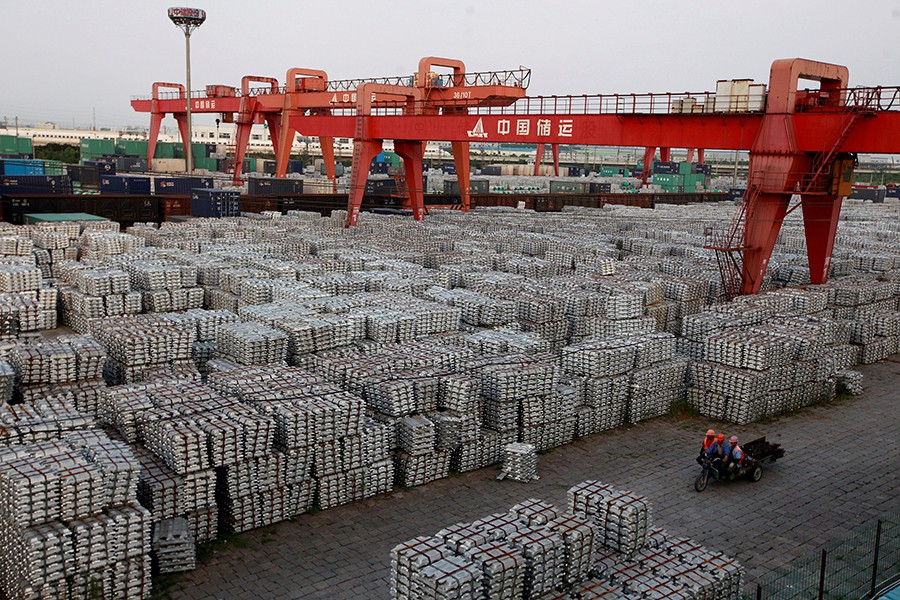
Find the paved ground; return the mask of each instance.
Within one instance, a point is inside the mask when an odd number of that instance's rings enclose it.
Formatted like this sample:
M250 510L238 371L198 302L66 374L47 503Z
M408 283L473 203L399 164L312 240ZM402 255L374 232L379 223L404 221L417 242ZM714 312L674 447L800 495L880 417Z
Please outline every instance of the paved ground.
M540 480L529 484L495 480L498 468L489 468L314 514L240 536L210 555L192 572L154 584L167 586L162 595L173 598L267 598L340 599L387 598L391 547L417 535L432 534L444 526L501 511L528 497L541 498L563 507L567 488L585 479L597 479L650 497L655 522L674 534L688 536L709 547L735 555L746 565L750 582L792 559L809 555L825 542L843 537L850 529L900 505L900 409L900 355L878 364L864 367L866 393L858 398L745 427L725 428L747 440L763 433L788 449L785 459L766 471L760 483L713 484L700 495L691 487L698 468L693 460L706 420L663 418L583 439L539 458Z

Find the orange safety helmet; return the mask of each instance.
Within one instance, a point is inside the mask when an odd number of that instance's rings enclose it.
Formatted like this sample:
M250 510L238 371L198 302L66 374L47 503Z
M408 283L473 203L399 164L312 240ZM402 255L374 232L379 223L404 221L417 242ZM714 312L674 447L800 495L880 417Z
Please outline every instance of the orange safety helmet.
M708 429L705 436L712 437L716 435L716 432L712 429Z
M725 439L725 435L722 433L720 433L717 438L717 439L719 442L723 442Z

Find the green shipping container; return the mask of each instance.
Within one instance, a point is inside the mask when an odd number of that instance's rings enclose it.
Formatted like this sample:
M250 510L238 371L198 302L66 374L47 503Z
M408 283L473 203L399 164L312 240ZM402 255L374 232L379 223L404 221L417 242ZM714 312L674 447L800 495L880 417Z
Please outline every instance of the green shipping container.
M148 142L143 140L127 140L119 139L116 143L116 154L122 155L135 156L146 159L148 150Z
M33 144L32 139L24 137L17 137L17 148L19 154L33 154Z
M245 158L243 162L242 172L247 173L252 172L256 172L256 160L258 159L252 158Z
M204 143L192 143L192 154L195 159L207 157L207 145Z
M194 157L194 169L205 169L211 171L217 171L217 160L213 158L203 157Z
M115 141L107 139L96 139L82 138L80 144L82 159L87 155L97 157L105 155L111 155L115 154Z
M680 162L679 165L679 173L682 175L691 175L693 172L693 164L689 162Z
M18 144L17 137L13 135L0 135L0 154L18 154Z
M160 158L167 159L176 158L175 153L175 148L176 144L171 142L159 142L156 147L154 154L154 158Z

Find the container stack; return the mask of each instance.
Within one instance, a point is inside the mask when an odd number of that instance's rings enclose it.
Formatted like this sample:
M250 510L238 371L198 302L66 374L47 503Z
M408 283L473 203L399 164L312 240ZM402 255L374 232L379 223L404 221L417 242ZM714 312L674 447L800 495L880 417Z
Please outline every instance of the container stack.
M71 434L59 441L15 446L0 462L0 492L3 496L0 529L3 551L0 555L0 587L5 597L13 599L49 596L58 597L86 597L147 598L150 592L150 541L149 514L135 500L138 464L127 445L110 440L104 433L95 430Z

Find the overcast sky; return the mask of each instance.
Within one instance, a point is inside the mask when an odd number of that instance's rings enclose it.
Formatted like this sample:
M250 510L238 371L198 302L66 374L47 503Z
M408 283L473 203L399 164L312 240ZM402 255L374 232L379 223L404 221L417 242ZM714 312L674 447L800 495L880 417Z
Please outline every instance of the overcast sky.
M282 81L288 67L322 68L334 79L412 74L420 57L429 55L462 59L470 72L515 69L522 65L532 68L530 95L553 94L713 91L717 79L748 78L766 82L773 59L801 57L847 65L853 85L900 85L900 0L751 0L620 0L616 2L579 0L381 1L341 0L196 0L187 5L207 10L208 20L192 37L193 89L212 83L238 85L243 74L273 76ZM166 8L180 5L156 0L5 0L0 11L4 58L0 70L0 116L29 122L54 121L63 126L90 125L95 109L97 126L146 125L149 119L130 110L131 96L149 94L153 81L184 82L184 37L167 18Z

